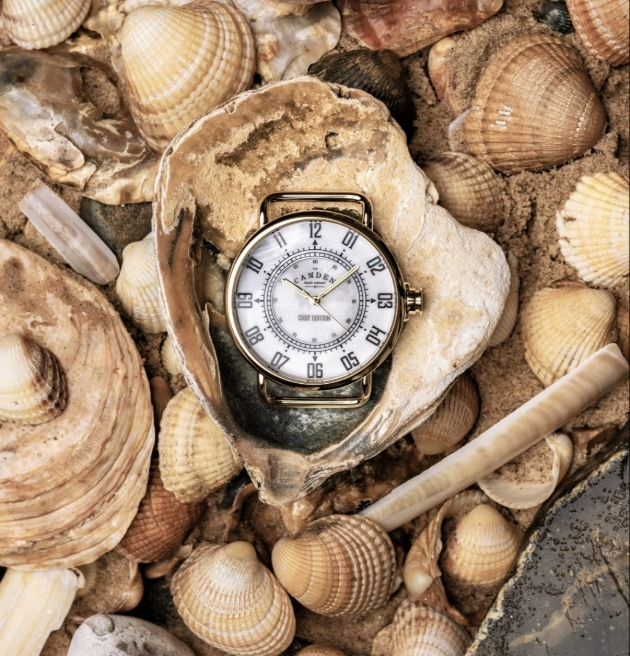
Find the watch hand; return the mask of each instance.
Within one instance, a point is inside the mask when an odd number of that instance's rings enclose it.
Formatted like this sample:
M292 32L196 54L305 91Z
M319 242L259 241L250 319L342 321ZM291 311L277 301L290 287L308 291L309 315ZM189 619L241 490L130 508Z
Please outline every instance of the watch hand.
M321 298L329 293L333 290L339 285L352 275L359 269L359 265L355 265L354 267L347 271L328 287L317 296L316 295L315 299L318 304Z
M314 305L318 305L318 300L310 295L309 293L299 287L289 280L283 277L282 281L285 285L292 289L299 294L310 301Z
M339 321L327 310L322 305L318 303L317 305L322 309L335 321L344 329L344 331L348 332L348 328L345 326Z

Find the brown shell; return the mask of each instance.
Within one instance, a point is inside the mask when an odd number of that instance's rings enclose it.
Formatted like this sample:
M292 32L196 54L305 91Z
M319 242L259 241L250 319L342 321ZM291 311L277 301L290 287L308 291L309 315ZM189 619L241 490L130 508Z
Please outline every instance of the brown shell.
M480 78L470 112L466 118L465 131L467 146L470 151L503 173L513 173L523 170L540 170L564 163L592 148L603 134L606 124L604 109L590 80L584 63L577 51L560 38L541 34L533 34L516 38L498 52Z
M512 252L508 251L506 257L510 270L510 288L501 317L488 343L488 347L494 347L504 342L510 335L516 323L518 313L519 301L520 278L519 273L520 264L518 259Z
M334 647L323 645L318 645L314 644L307 647L299 651L295 656L345 656L342 651Z
M616 319L617 323L618 339L618 344L622 353L627 360L630 360L630 343L629 326L630 322L628 297L624 296L619 300Z

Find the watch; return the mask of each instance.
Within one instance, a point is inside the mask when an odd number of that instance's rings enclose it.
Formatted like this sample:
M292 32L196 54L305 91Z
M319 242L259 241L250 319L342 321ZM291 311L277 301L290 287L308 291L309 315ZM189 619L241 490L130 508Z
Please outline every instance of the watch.
M355 193L275 193L266 197L261 204L258 231L249 239L233 262L226 279L225 302L227 326L238 349L258 372L259 391L268 403L296 407L359 407L370 399L372 387L372 373L391 353L410 314L422 310L422 292L411 288L404 282L396 258L372 227L372 208L368 197ZM268 222L271 203L310 203L327 202L356 203L360 208L360 221L338 211L314 209L289 213ZM360 389L350 394L321 395L324 390L340 390L349 386ZM270 380L282 393L271 393Z

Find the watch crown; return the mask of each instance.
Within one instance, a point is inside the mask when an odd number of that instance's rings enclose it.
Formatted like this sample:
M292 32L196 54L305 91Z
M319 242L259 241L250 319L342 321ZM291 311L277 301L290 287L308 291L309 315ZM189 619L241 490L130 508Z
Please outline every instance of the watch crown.
M405 288L406 294L405 293L406 309L406 318L415 313L421 312L423 308L423 291L410 288L408 284L405 284Z

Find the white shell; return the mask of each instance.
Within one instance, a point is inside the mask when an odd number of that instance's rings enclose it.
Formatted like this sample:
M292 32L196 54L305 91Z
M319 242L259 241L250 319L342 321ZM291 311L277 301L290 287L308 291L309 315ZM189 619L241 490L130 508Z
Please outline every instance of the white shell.
M488 343L488 347L494 347L504 342L510 335L516 323L518 311L519 290L520 286L519 267L519 260L512 252L508 251L506 256L511 276L510 287L501 318L495 329Z
M177 357L175 353L172 339L168 335L162 346L161 353L161 357L162 363L168 373L173 377L182 373Z

